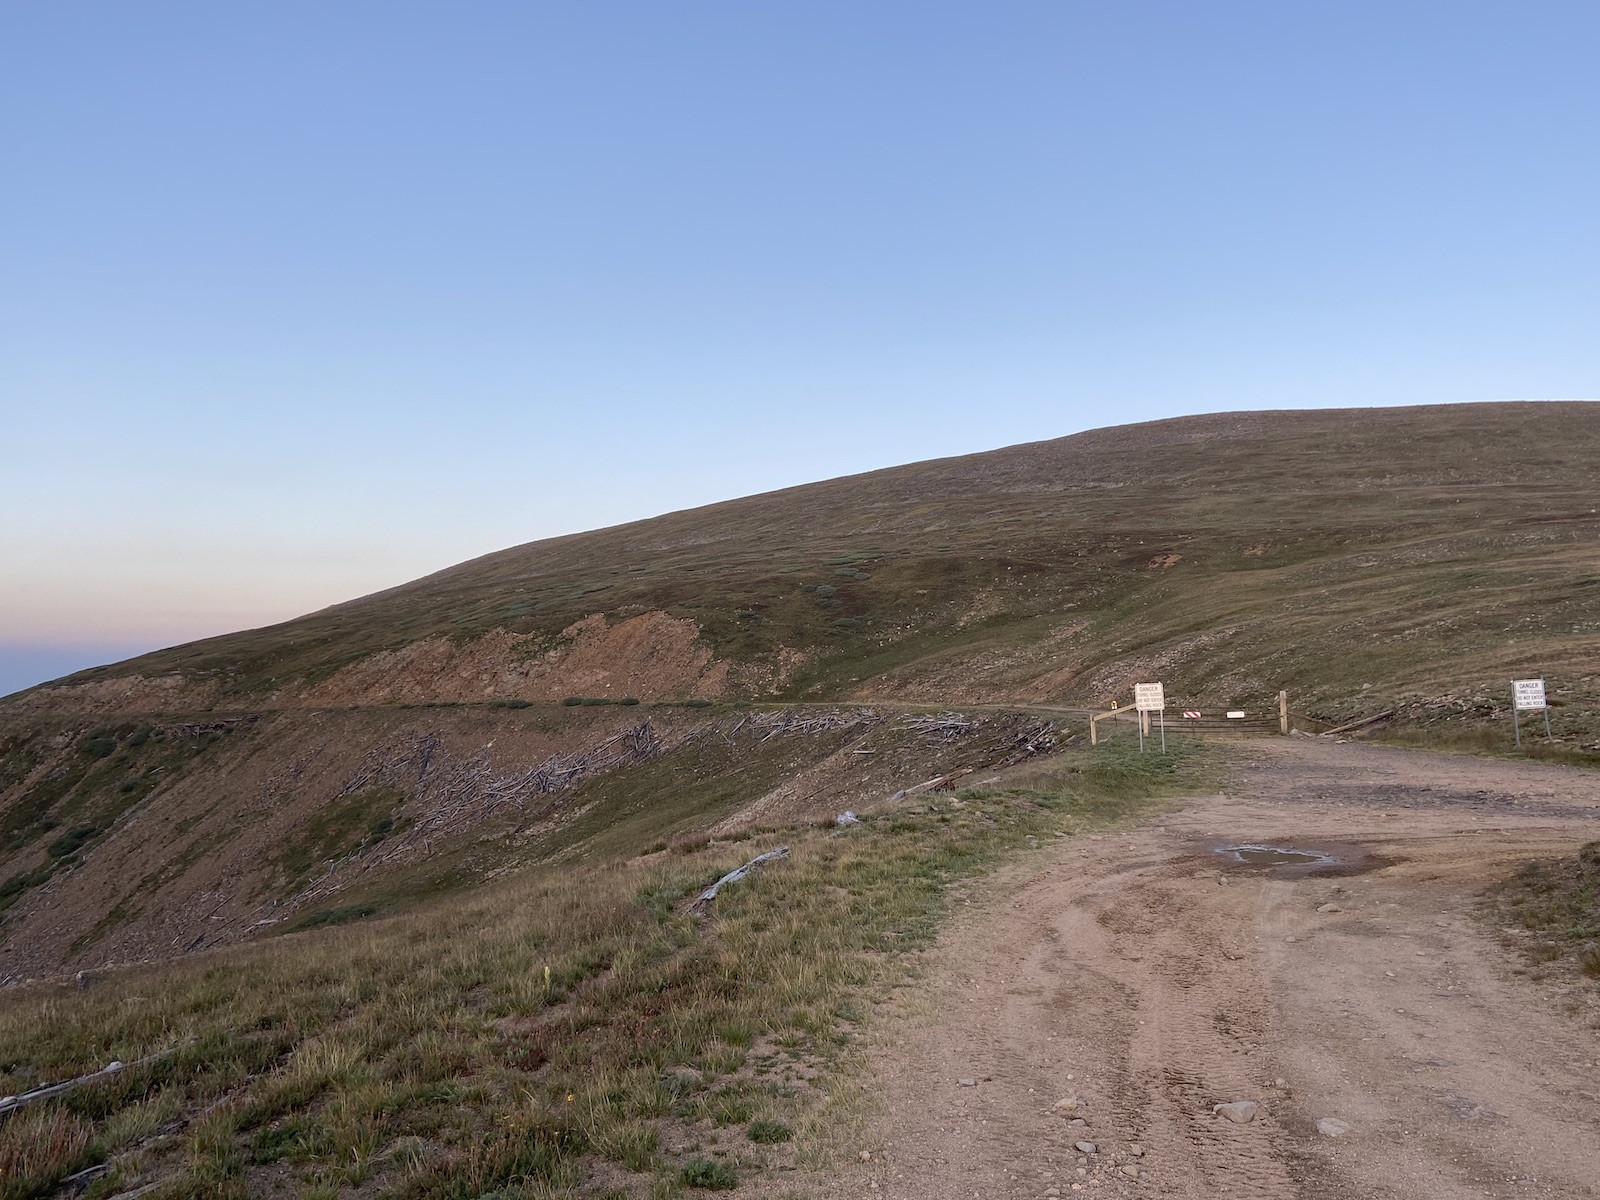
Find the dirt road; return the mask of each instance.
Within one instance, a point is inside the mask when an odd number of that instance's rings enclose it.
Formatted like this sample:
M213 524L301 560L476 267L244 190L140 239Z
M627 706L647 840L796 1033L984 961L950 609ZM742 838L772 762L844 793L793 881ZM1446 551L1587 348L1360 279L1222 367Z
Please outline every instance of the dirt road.
M1474 911L1477 893L1530 857L1564 853L1600 835L1600 777L1560 768L1440 756L1367 745L1276 739L1252 744L1223 794L1197 799L1125 834L1064 843L1051 865L973 907L946 943L930 1018L906 1021L876 1056L874 1081L888 1107L870 1158L850 1166L837 1186L851 1194L922 1200L1083 1195L1330 1198L1600 1195L1600 1010L1590 989L1531 978ZM1248 843L1322 851L1342 861L1317 868L1239 864L1216 848ZM1212 1107L1244 1099L1258 1105L1252 1120L1235 1124ZM1321 1119L1342 1123L1345 1133L1318 1132Z

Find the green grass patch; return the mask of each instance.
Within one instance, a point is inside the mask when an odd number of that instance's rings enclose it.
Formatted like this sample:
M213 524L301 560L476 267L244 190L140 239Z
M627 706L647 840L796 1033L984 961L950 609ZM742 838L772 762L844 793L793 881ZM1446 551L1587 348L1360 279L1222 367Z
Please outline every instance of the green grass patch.
M731 1167L721 1162L708 1159L695 1159L681 1168L679 1177L684 1186L694 1189L715 1190L731 1190L738 1186L737 1176Z
M764 1119L752 1122L748 1127L746 1132L750 1141L762 1144L774 1144L787 1142L793 1139L793 1132L790 1127L778 1122Z
M340 797L319 809L297 828L277 850L275 861L288 887L299 887L322 863L345 856L381 840L394 826L394 815L405 801L405 793L397 787L365 788Z
M329 909L316 910L299 919L291 928L295 931L312 929L327 925L343 924L373 915L378 911L376 905L364 903Z

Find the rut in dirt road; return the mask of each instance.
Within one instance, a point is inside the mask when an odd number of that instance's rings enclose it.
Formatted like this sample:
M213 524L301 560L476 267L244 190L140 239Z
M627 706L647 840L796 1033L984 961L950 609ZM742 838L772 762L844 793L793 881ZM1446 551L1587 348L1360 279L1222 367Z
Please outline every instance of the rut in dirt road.
M999 1196L1137 1195L1325 1198L1600 1195L1600 1010L1593 987L1532 981L1477 913L1481 889L1533 857L1568 853L1600 834L1600 779L1578 771L1363 746L1271 741L1253 745L1225 795L1198 798L1127 833L1062 844L1051 864L969 918L947 941L933 1019L904 1025L876 1061L886 1107L879 1150L839 1185L925 1200ZM1216 851L1241 844L1311 848L1338 860L1313 865L1255 866ZM1231 1121L1215 1107L1243 1099L1256 1105L1247 1122Z

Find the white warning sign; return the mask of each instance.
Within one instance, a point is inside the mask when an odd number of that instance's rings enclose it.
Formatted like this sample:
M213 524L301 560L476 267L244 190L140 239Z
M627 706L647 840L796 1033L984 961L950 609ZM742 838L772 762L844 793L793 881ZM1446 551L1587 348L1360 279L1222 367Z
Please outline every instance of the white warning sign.
M1143 712L1158 712L1165 709L1163 684L1157 683L1137 683L1134 688L1136 710Z
M1541 678L1524 680L1513 680L1514 705L1517 710L1541 710L1547 707L1545 696L1545 681Z

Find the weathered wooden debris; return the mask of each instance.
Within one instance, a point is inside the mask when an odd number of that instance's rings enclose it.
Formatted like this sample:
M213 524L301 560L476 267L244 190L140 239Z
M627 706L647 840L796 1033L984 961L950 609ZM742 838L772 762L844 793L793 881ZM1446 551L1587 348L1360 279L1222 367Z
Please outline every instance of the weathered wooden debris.
M1324 731L1320 736L1328 737L1362 728L1395 716L1396 710L1391 709L1377 714Z
M778 735L795 733L814 734L854 728L878 723L882 718L871 707L853 710L835 710L823 713L786 710L756 714L749 719L748 724L751 730L762 735L760 739L763 743Z
M937 776L904 790L900 795L908 796L930 791L938 791L947 790L953 786L956 781L973 773L974 768L968 767L961 767L950 772Z
M571 788L598 774L651 759L661 751L662 743L647 720L584 751L564 756L554 755L528 768L496 769L486 745L469 758L459 759L449 754L436 734L420 735L396 746L375 748L341 791L343 796L372 787L399 787L411 793L411 799L422 811L401 845L408 846L482 818L505 806L525 810L529 800Z
M99 1070L67 1080L39 1087L17 1095L0 1098L0 1118L32 1103L70 1092L91 1083L113 1078L124 1071L154 1062L175 1052L173 1048L169 1049L128 1064L113 1061Z
M978 728L983 722L978 718L970 718L960 712L943 712L938 714L904 714L900 720L901 724L933 740L952 741Z
M693 915L700 915L707 911L723 887L739 881L771 862L786 858L790 852L788 846L781 846L756 857L720 878L696 898L688 907L686 911Z
M1054 750L1058 744L1055 721L1046 721L1038 726L1015 735L1007 744L1007 753L989 765L1002 767L1016 764L1034 756Z
M339 794L347 795L370 788L391 787L407 793L406 810L415 817L405 833L372 846L368 844L327 865L323 873L291 899L295 906L338 888L335 877L355 859L367 870L418 854L430 854L433 840L466 829L506 807L526 812L531 801L570 789L601 773L653 759L665 745L647 720L583 751L568 755L555 755L529 767L497 769L491 757L492 742L465 759L453 756L435 733L422 734L370 750Z

